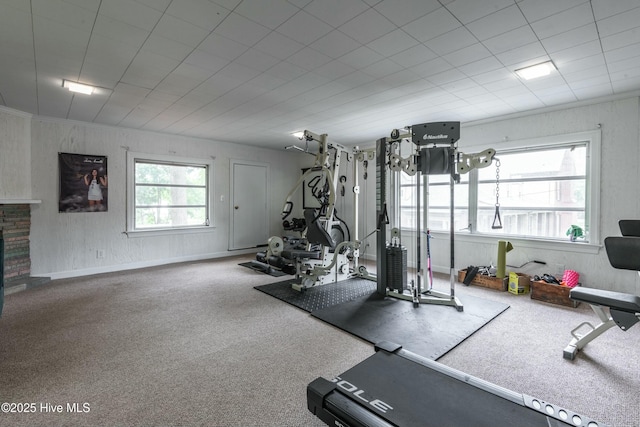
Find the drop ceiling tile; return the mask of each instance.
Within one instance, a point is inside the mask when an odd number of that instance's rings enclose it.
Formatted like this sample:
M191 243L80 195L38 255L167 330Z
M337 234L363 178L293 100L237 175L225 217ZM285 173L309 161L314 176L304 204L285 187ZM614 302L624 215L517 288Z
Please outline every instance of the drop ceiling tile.
M403 70L403 67L399 64L395 62L388 59L384 59L360 70L378 79L395 73Z
M441 4L436 0L384 0L374 6L375 9L396 25L400 27L440 8Z
M456 68L468 76L474 76L503 68L503 64L494 57L492 56L467 64L461 65Z
M567 74L584 72L589 69L596 68L601 68L605 74L607 66L604 59L604 55L600 53L592 56L578 59L573 61L565 62L556 65L563 75Z
M630 76L626 75L622 80L616 80L612 81L612 86L615 93L622 93L636 90L640 85L640 76Z
M106 66L102 63L95 63L85 60L83 65L81 74L78 77L79 82L80 81L107 88L113 88L120 81L130 62L112 62Z
M543 39L541 41L546 50L551 53L566 49L577 44L579 44L598 39L598 32L595 24L588 24L551 37Z
M148 31L142 29L114 19L99 14L93 29L92 36L96 34L101 35L116 42L129 45L139 49L150 34Z
M384 57L366 46L362 46L346 54L339 58L340 61L345 63L357 69L363 68L382 59Z
M299 11L298 13L289 19L279 27L278 27L276 31L284 35L305 45L308 45L331 31L332 27L304 11Z
M361 0L314 0L304 7L305 11L333 27L336 28L359 15L369 8L367 4Z
M147 31L151 31L155 26L161 17L162 13L157 10L132 0L111 0L101 2L99 12L99 14L115 20L121 21L133 26L141 28Z
M197 49L186 58L183 64L195 66L207 71L212 74L218 71L229 64L230 61L201 50Z
M147 6L155 9L160 12L165 12L172 0L134 0L137 2L143 4ZM76 0L79 2L85 0Z
M238 82L240 84L247 82L259 75L261 72L252 68L236 63L232 62L226 66L216 73L216 76L226 77Z
M615 84L609 83L602 83L604 84L590 86L585 88L576 88L572 89L575 96L580 100L584 100L593 99L593 97L602 97L609 96L615 93L619 93L628 91L630 89L624 89L620 91L615 90ZM631 87L637 87L637 82L635 83L631 83Z
M395 87L400 86L406 85L410 83L418 82L419 83L424 80L414 72L406 69L383 77L384 82L388 83Z
M454 82L458 80L465 79L467 76L458 70L453 68L452 70L448 70L444 72L432 75L427 78L429 82L435 85L439 86L444 85L448 83Z
M301 67L285 61L284 61L277 64L269 70L264 73L281 78L287 81L293 80L308 72L309 71Z
M529 26L527 25L489 39L483 41L483 43L493 54L497 54L521 47L527 45L529 45L539 40Z
M438 74L445 71L453 69L452 65L447 62L441 58L435 58L426 63L421 64L408 68L413 72L422 77L426 78L432 75Z
M85 32L91 32L96 16L96 12L85 8L75 6L63 0L33 0L31 3L33 14ZM11 9L6 9L3 5L3 13L11 13Z
M234 63L240 64L259 71L263 72L269 69L279 62L279 59L253 48L250 48L235 60Z
M191 23L187 22L168 14L164 14L156 26L153 30L152 35L160 36L179 42L188 46L195 47L205 39L209 33L207 30Z
M339 30L343 32L355 40L362 44L366 44L396 29L396 26L374 9L368 9L368 10L357 16L339 27Z
M263 73L250 80L245 84L255 86L269 90L274 90L286 83L286 80L283 79L276 76L273 76L266 73Z
M540 42L536 40L536 42L514 49L497 54L495 57L504 65L511 68L520 68L522 64L526 64L522 66L530 65L542 62L549 59L546 51Z
M518 7L514 4L470 23L466 26L472 34L480 40L485 40L515 29L527 24L527 22Z
M640 25L640 5L636 8L598 21L598 30L600 37L604 37L622 32L628 30L638 29Z
M608 74L605 69L605 72L603 73L590 76L585 76L580 73L575 73L565 77L568 85L574 90L584 90L594 86L601 86L606 84L611 85L611 82Z
M506 68L499 68L486 72L477 74L473 76L473 80L484 86L494 82L498 82L503 81L508 82L511 80L516 78L515 74L510 70Z
M88 122L93 122L103 107L108 98L104 97L97 97L93 96L88 97L74 96L67 115L66 119Z
M513 5L513 0L487 0L480 2L476 0L455 0L447 5L447 9L457 17L463 24L467 24L471 22L501 10L509 6Z
M531 24L532 27L539 39L544 39L564 33L570 30L578 28L594 22L592 11L589 3L582 4Z
M299 11L297 7L291 4L281 0L244 0L234 9L234 13L241 15L270 29L275 29Z
M477 43L477 40L466 28L460 27L440 36L425 42L425 45L438 55L445 55L473 45Z
M446 8L442 7L402 27L403 30L416 39L421 42L425 42L449 32L461 26L461 24Z
M308 46L334 59L338 58L356 49L362 45L343 33L336 31L331 31L331 32L312 43Z
M119 105L109 100L103 107L98 114L94 120L94 122L102 124L111 125L115 126L125 118L130 112L132 108L124 106Z
M213 2L222 6L228 9L228 10L232 10L240 4L243 0L212 0Z
M553 61L558 65L562 63L572 61L602 53L601 46L599 40L594 40L576 45L569 48L554 52L550 56Z
M637 0L619 0L615 1L605 0L591 0L594 14L597 20L601 20L618 14L633 10L639 6Z
M150 89L154 87L175 68L179 65L179 61L157 54L149 52L141 51L134 59L122 78L122 82Z
M182 75L174 73L169 73L155 88L155 90L166 93L182 97L187 94L196 87L200 82Z
M330 62L319 67L314 67L313 72L327 78L331 80L337 79L351 73L355 71L355 69L348 65L344 63L337 60L334 60Z
M618 49L612 50L605 52L605 57L608 62L615 62L639 56L640 54L640 43L635 43L622 47Z
M215 33L229 39L247 46L252 46L268 35L270 31L267 27L254 23L246 18L234 13L232 13L216 28Z
M535 22L554 15L568 9L584 3L589 3L589 0L574 0L552 1L528 0L525 0L518 2L518 6L522 11L529 23Z
M415 46L404 51L391 56L388 58L397 62L402 65L406 68L412 67L416 65L422 64L438 56L428 48L422 44L419 44Z
M602 47L605 52L625 47L629 45L640 43L640 32L637 28L619 33L609 36L601 38Z
M310 71L317 67L319 67L330 62L332 58L321 53L313 49L307 47L297 52L288 58L287 57L287 62L291 63L298 66Z
M609 63L608 68L611 73L616 73L620 71L625 71L627 70L640 68L640 57L638 56L627 58L627 59Z
M483 59L492 56L490 52L480 43L476 43L474 44L443 56L444 59L452 65L456 67L475 62Z
M287 58L303 48L304 48L304 45L285 36L277 32L273 31L253 46L256 49L279 59L283 60Z
M232 61L245 52L248 48L247 46L238 42L218 34L212 33L198 46L198 49L229 61Z
M202 82L206 80L212 76L217 70L213 71L186 62L182 62L172 73L197 81Z
M173 0L166 12L168 14L200 27L208 31L211 31L227 20L230 16L230 10L220 6L207 0Z
M194 49L194 47L186 45L176 41L159 36L160 35L151 34L144 43L141 50L143 51L147 51L171 58L180 61L184 60Z
M384 56L388 57L411 48L419 44L417 40L409 35L401 29L397 29L367 44L367 46Z

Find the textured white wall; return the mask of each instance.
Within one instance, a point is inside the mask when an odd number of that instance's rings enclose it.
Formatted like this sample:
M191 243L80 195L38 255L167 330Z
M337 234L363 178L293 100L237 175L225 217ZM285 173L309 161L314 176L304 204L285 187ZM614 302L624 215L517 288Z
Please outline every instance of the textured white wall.
M2 108L0 112L0 200L5 199L31 199L32 195L31 186L31 171L30 116L25 114Z
M270 164L271 190L270 234L281 234L280 214L283 201L293 181L300 175L300 157L287 152L250 147L234 144L74 122L34 118L32 122L32 169L33 197L42 200L42 204L35 206L32 211L31 252L33 275L47 275L55 278L75 276L159 264L229 255L238 252L228 252L230 183L230 159L261 162ZM212 197L214 208L214 229L196 233L141 237L129 237L123 233L126 228L126 150L154 154L172 154L182 157L210 159L214 155L214 187ZM108 212L90 213L58 213L58 175L57 152L102 155L108 156L109 196ZM105 258L97 259L97 250L104 250ZM220 202L220 196L224 196L224 202Z

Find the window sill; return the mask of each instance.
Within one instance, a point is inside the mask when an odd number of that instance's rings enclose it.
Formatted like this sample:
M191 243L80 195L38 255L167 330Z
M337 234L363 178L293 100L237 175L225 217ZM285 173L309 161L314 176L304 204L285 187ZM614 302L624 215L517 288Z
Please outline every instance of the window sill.
M132 230L124 231L123 234L130 238L146 237L163 236L169 235L190 234L212 232L215 230L215 226L199 226L195 227L178 228L170 229L160 229L138 230Z
M566 241L558 240L530 239L513 236L494 236L478 234L466 234L460 233L455 236L456 240L463 241L487 243L494 243L500 240L506 240L522 248L527 248L568 252L592 254L598 254L602 246L597 244L581 242L572 242L567 239ZM441 234L448 235L446 232Z
M482 234L472 234L463 232L455 233L455 242L463 242L487 244L495 244L500 240L505 240L520 248L526 248L567 252L591 254L598 254L603 245L581 242L570 242L567 237L567 241L536 239L530 239L514 236L502 236ZM449 233L438 231L430 231L431 235L436 236L440 239L449 239ZM413 231L404 229L402 233L409 233L413 234Z

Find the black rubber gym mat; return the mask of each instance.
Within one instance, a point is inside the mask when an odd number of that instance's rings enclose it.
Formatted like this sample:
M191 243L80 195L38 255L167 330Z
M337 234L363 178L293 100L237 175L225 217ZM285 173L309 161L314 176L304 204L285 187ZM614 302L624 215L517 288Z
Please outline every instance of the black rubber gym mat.
M383 296L376 293L376 282L364 279L351 279L298 292L290 288L294 279L255 287L258 290L311 313L311 315L373 344L382 341L396 342L402 345L405 349L434 360L442 356L508 308L506 304L465 295L457 294L464 306L464 312L458 312L454 307L429 304L422 304L415 309L412 302Z
M418 307L414 307L412 302L383 296L375 293L335 306L313 311L311 315L373 344L383 341L395 342L402 345L405 349L431 359L437 359L459 344L509 307L505 304L466 295L458 295L464 306L464 312L458 312L454 307L429 304L422 304Z
M376 291L376 282L364 279L357 278L307 289L303 292L299 292L291 288L291 284L296 280L294 278L286 281L263 285L254 287L258 290L306 311L311 312L340 304L364 296L369 295Z

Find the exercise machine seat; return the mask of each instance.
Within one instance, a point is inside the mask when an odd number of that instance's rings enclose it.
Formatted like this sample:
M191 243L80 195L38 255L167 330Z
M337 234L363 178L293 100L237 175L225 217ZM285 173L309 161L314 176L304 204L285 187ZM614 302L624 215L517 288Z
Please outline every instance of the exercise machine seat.
M610 263L614 268L627 270L640 271L640 237L634 237L627 236L623 237L609 237L605 238L605 247Z
M631 236L640 237L640 220L620 220L619 225L621 232L622 236Z
M613 308L631 313L640 313L640 297L635 295L618 292L596 289L580 287L575 287L570 292L570 298L574 300L607 307Z
M626 331L640 321L640 297L632 294L597 289L581 288L572 288L569 295L571 299L588 303L600 320L599 324L595 326L588 322L583 322L571 331L572 339L563 352L563 357L570 360L574 359L578 351L609 329L617 325L621 330ZM619 225L623 236L605 237L605 247L610 264L615 268L636 271L640 272L640 220L620 220ZM587 333L579 332L587 327L589 328ZM607 314L605 308L609 309Z
M311 243L320 244L331 249L335 249L335 243L330 235L321 225L316 216L316 209L305 209L304 215L307 226L306 238Z
M295 249L289 250L283 250L281 254L283 258L292 260L295 259L321 259L321 251L310 251Z

